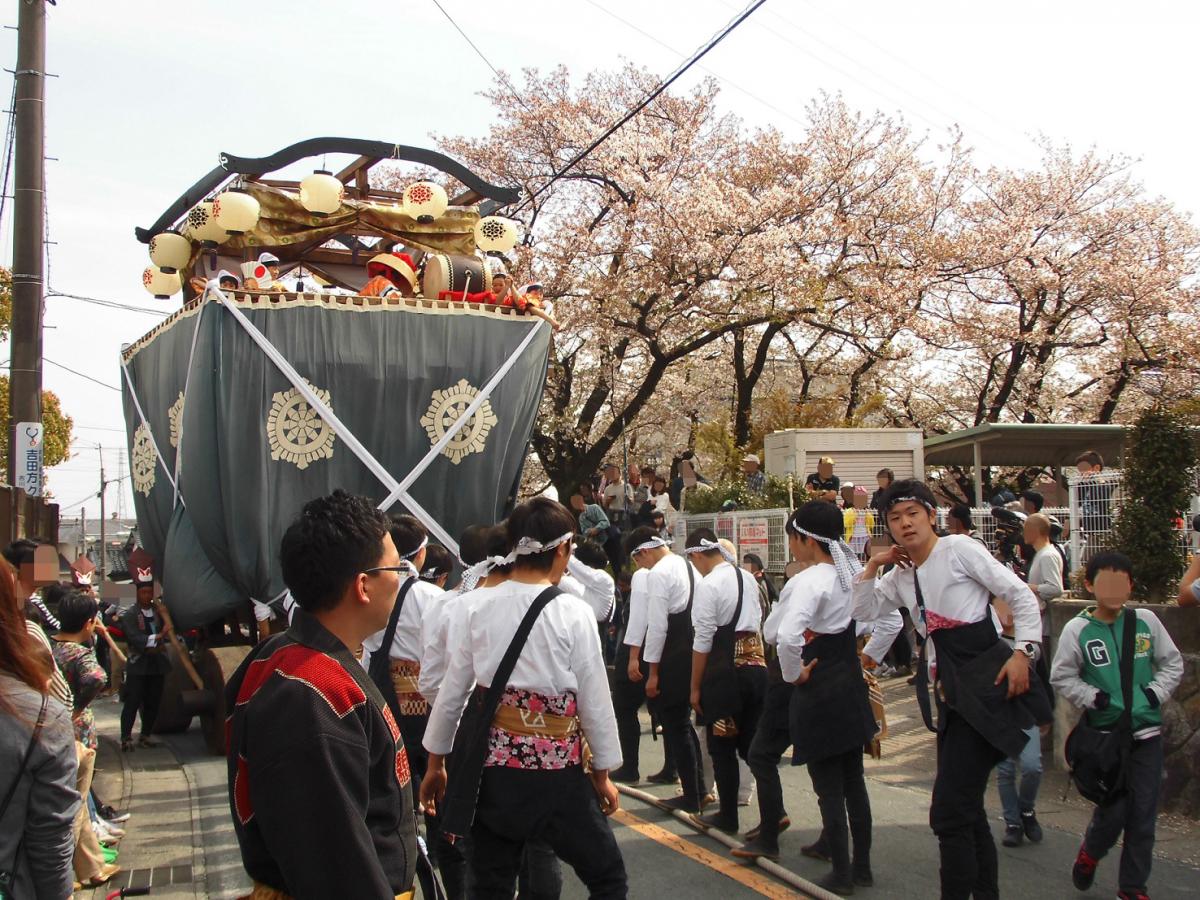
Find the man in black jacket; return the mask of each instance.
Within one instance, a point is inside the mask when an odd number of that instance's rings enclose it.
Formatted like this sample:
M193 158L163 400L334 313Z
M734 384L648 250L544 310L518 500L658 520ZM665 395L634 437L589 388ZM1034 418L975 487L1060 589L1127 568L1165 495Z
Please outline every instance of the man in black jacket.
M119 621L129 647L128 661L124 671L123 706L121 717L121 744L123 752L133 751L132 729L139 713L141 717L140 747L153 747L159 744L150 737L156 719L166 676L172 667L165 648L171 632L154 605L154 583L151 569L135 568L136 602L122 613Z
M227 707L230 711L228 758L230 804L244 867L255 883L252 899L411 897L417 851L409 764L397 723L377 687L353 655L364 640L384 627L394 606L405 567L389 534L390 521L367 500L338 491L309 503L284 535L280 554L283 578L298 605L290 629L258 645L227 684Z

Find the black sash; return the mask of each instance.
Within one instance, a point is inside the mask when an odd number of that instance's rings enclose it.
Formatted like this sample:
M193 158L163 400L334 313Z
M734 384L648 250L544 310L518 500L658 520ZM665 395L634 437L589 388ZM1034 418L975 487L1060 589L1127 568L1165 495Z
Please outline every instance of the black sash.
M368 675L379 689L397 722L401 715L398 698L391 678L390 665L390 654L401 612L407 595L418 578L414 576L405 581L401 587L383 635L383 641L380 647L372 656L368 665Z
M852 620L842 633L818 635L804 645L802 656L803 661L818 660L805 684L795 686L791 699L789 721L793 747L792 765L800 765L862 748L874 738L878 727L871 709L857 649L856 623Z
M692 622L692 610L694 591L694 573L690 562L685 559L689 588L687 605L683 611L669 614L667 632L659 668L660 708L689 704L691 687L691 658L694 634Z
M714 635L711 649L709 653L701 686L701 704L703 724L710 724L727 717L736 717L741 713L742 705L735 668L734 659L736 640L736 629L743 607L744 583L738 568L734 567L737 584L737 604L730 622L718 627Z
M492 679L489 687L485 689L477 685L460 719L450 760L448 784L440 811L442 834L459 837L469 834L474 819L481 779L487 754L489 734L496 712L516 664L540 613L562 590L552 585L539 594L532 603L517 629Z

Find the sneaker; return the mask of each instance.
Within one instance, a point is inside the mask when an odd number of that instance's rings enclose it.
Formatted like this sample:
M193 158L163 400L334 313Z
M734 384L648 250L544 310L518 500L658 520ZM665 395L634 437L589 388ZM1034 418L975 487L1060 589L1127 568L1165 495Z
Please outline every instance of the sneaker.
M757 837L730 851L731 855L737 858L746 859L755 859L760 857L775 861L779 860L780 854L777 846L769 845Z
M737 803L738 807L748 807L751 803L753 794L749 791L744 797L739 795Z
M1033 843L1040 843L1043 839L1043 830L1036 818L1035 812L1031 811L1022 813L1022 827L1025 837Z
M652 774L646 778L649 783L663 785L673 785L679 783L679 779L676 773L663 770Z
M882 679L890 679L896 675L896 670L886 663L881 663L876 668L874 673L877 678Z
M118 851L111 848L102 846L101 849L105 864L111 865L115 864L118 857Z
M746 838L750 842L756 842L761 833L761 822L745 833ZM778 833L781 833L790 827L790 819L785 815L780 819L779 824Z
M862 865L855 863L852 870L853 872L852 880L856 886L865 887L874 887L873 873L869 865Z
M841 896L852 896L855 892L855 886L851 877L847 875L831 872L823 878L815 882L818 886L831 893Z
M831 859L827 846L819 840L809 845L801 846L801 854L807 857L830 863Z
M1024 833L1021 825L1006 825L1005 832L1002 841L1002 845L1006 847L1016 847L1021 845L1023 841Z
M727 834L736 834L738 830L738 824L736 820L731 822L727 821L719 812L705 815L699 814L692 814L690 818L696 825L707 830L714 829L721 831Z
M1150 900L1149 895L1142 891L1130 891L1120 890L1117 895L1117 900Z
M639 773L635 770L623 766L610 773L610 779L615 782L630 784L637 784L640 779Z
M1098 861L1087 853L1085 846L1081 845L1072 870L1072 878L1074 886L1079 890L1083 891L1089 889L1093 883Z
M118 824L122 823L130 819L131 814L127 812L121 813L109 804L101 804L97 807L97 811L101 818L111 823Z
M107 822L102 819L98 821L93 821L93 830L102 841L107 837L117 841L126 835L125 829Z

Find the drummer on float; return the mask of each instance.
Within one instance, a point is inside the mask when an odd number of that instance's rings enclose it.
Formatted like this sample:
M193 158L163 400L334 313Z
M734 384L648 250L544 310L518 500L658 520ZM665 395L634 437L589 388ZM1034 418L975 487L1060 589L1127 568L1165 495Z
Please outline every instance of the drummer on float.
M359 292L362 296L375 297L386 297L390 296L415 297L417 281L415 267L411 256L406 253L381 253L369 260L366 267L368 280Z

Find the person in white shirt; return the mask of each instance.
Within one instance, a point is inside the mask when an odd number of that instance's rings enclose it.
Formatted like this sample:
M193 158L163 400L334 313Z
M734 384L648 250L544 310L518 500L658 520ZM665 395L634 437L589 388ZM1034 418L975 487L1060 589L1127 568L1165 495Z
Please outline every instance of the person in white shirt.
M881 510L896 545L872 556L854 587L854 615L866 619L906 605L924 644L924 662L917 672L918 697L927 726L932 728L927 686L933 678L938 711L937 770L930 810L930 826L939 838L942 898L998 897L998 861L983 801L991 770L1005 757L1018 756L1026 741L1025 729L1051 720L1050 706L1038 680L1029 678L1042 634L1037 598L1025 583L994 559L983 545L967 536L938 537L933 493L919 480L896 481L881 499ZM1000 640L991 605L993 595L1008 602L1014 621L1015 650ZM888 564L896 567L877 579L878 570Z
M626 541L634 561L639 567L648 569L646 634L641 657L647 664L646 697L656 704L666 751L675 764L683 789L683 795L664 800L660 805L667 809L696 813L700 811L703 777L700 767L699 741L692 726L690 701L693 625L691 616L694 588L699 575L686 559L671 552L667 544L646 525L631 531Z
M856 626L852 614L854 577L862 570L855 553L843 540L843 515L832 503L818 500L806 503L793 512L786 525L794 557L810 565L796 578L800 581L778 627L777 646L783 679L796 685L790 709L793 750L792 765L807 765L820 808L824 843L834 870L818 884L836 894L853 893L854 887L874 884L870 865L871 811L865 781L862 752L878 732L857 650ZM849 849L853 836L853 863Z
M442 591L434 585L420 580L419 573L425 562L428 538L425 528L414 516L400 515L392 518L391 535L405 569L401 588L386 627L364 641L363 663L390 707L400 729L413 773L414 789L424 772L425 762L422 740L429 712L429 704L418 689L422 654L422 624L427 609L439 602Z
M692 814L700 826L738 833L739 757L746 758L755 733L767 687L766 662L760 634L761 618L757 585L752 574L736 565L736 556L723 546L710 529L700 528L689 534L685 553L702 577L695 591L690 703L699 721L706 725L706 740L720 803L720 811L708 815Z
M598 623L608 623L612 617L615 603L615 580L605 569L608 564L607 555L600 545L591 541L582 541L575 547L566 571L559 583L559 587L585 601L594 611Z
M511 897L526 843L543 839L576 873L594 898L626 898L627 872L607 818L619 808L619 796L608 775L621 761L615 721L594 613L585 603L553 586L566 569L575 532L574 518L560 503L539 497L517 506L507 523L512 571L490 600L470 609L467 639L457 642L424 737L430 763L419 794L426 807L436 812L447 798L447 777L444 758L452 749L461 714L473 693L481 703L525 615L540 597L545 606L533 621L485 737L487 742L471 831L472 897ZM585 738L593 754L590 778L582 768L582 745ZM456 766L454 777L470 791L473 773ZM456 798L458 784L451 783L448 791Z
M624 633L615 658L612 696L623 760L621 767L612 773L612 780L636 785L640 779L640 746L641 725L638 712L646 701L645 690L646 666L640 662L640 650L645 640L647 603L646 583L650 573L647 569L639 568L631 574L629 597L625 611ZM678 779L673 770L669 770L669 764L662 772L649 776L652 781L669 775L671 783Z

